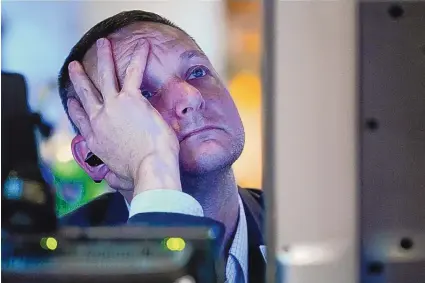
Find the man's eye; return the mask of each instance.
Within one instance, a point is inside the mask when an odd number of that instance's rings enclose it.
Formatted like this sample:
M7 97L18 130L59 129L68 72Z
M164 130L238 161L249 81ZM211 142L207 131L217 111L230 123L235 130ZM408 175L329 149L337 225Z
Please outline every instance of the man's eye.
M151 92L147 90L143 90L142 93L142 95L147 99L151 99L149 98L153 97L154 94Z
M196 78L204 77L206 74L206 70L204 68L200 67L197 67L193 69L190 74L188 78L188 80Z

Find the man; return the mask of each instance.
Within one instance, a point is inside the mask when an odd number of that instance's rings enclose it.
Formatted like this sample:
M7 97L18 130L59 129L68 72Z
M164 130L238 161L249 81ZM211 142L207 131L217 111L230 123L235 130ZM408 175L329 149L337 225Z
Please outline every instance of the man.
M77 162L95 181L106 180L110 186L120 193L103 196L63 218L62 223L66 225L92 226L142 222L166 225L172 223L214 225L219 223L225 227L223 246L227 257L226 275L229 282L264 282L265 257L260 248L264 247L262 231L262 195L259 190L238 189L231 166L241 154L244 144L244 131L238 112L228 91L206 56L191 37L169 21L155 14L141 11L131 11L118 14L98 24L85 34L72 50L60 72L59 81L60 92L64 106L77 131L77 135L72 142L72 152ZM86 157L93 152L104 164L89 165Z

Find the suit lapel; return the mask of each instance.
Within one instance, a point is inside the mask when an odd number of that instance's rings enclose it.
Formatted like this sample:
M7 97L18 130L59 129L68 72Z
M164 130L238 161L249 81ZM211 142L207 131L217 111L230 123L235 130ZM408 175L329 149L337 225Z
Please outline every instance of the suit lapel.
M245 189L240 189L239 192L243 201L247 221L248 239L248 248L249 252L248 257L249 282L256 282L260 283L265 281L265 273L266 263L265 258L260 248L260 247L265 245L262 232L263 224L263 208L261 204L262 203L261 199L256 199L252 196L250 192Z
M106 212L105 219L106 220L104 225L111 226L123 224L127 222L128 220L129 213L127 205L126 205L124 197L120 193L116 192L113 196L110 201L110 203Z

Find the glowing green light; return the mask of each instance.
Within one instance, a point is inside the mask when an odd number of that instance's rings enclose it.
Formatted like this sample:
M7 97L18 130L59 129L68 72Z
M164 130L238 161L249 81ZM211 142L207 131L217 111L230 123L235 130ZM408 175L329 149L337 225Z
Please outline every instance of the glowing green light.
M180 251L184 250L185 246L185 241L181 238L168 238L166 241L166 246L169 250L174 251Z
M43 238L40 240L40 244L43 249L51 250L52 251L56 249L58 245L58 243L56 239L52 237L46 237L48 238Z
M56 249L58 244L56 239L52 237L48 237L46 241L46 245L49 250L54 250Z

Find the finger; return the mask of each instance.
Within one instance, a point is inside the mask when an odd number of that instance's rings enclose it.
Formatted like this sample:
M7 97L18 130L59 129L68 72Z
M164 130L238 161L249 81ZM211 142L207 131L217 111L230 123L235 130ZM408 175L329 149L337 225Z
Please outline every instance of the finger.
M86 113L83 108L78 101L74 98L70 98L67 103L69 116L80 132L81 135L87 140L91 139L93 135L92 129L90 123L90 121Z
M74 89L82 104L88 116L94 115L102 105L99 99L99 95L97 90L85 72L81 64L77 61L73 61L68 65L69 71L70 79L73 85Z
M96 43L97 47L97 65L99 81L99 88L104 100L104 101L113 96L115 96L119 93L117 79L111 45L108 39L104 38L100 38Z
M123 90L127 93L137 93L133 90L139 90L143 80L144 73L146 66L149 48L149 45L146 40L139 40L137 44L129 65L126 70L126 74L124 79Z

